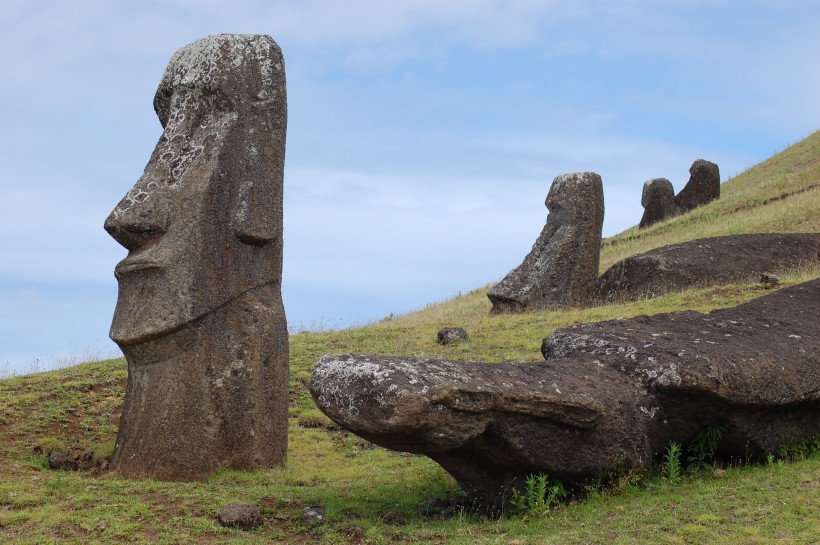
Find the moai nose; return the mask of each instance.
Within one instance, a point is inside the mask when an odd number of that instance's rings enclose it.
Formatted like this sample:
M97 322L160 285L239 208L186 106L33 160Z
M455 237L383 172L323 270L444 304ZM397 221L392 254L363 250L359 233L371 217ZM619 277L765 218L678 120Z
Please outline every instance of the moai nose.
M157 189L148 190L141 179L135 186L120 202L106 219L104 225L105 230L119 243L131 252L162 236L167 229L169 220L168 206L166 200L159 197Z

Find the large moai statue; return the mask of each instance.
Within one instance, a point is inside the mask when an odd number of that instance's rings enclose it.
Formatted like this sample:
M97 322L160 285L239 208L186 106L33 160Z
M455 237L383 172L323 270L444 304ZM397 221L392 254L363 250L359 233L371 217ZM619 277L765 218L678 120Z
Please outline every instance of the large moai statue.
M128 382L112 468L128 478L151 477L164 480L197 480L220 468L248 469L282 465L286 460L289 375L287 326L281 295L282 249L282 203L287 111L284 65L279 46L268 36L226 34L206 37L175 52L157 89L153 104L164 130L141 178L105 220L105 228L129 253L115 268L119 294L110 334L128 360Z
M655 178L645 182L643 187L641 203L644 208L644 213L638 227L642 229L674 216L678 214L673 185L668 179L662 178Z
M681 215L720 197L720 177L718 165L707 160L699 159L694 161L689 170L690 178L686 185L675 198L675 202Z
M546 224L525 260L487 293L492 303L491 313L518 312L541 308L577 306L587 304L594 291L598 274L604 206L602 182L600 175L590 172L561 175L555 178L545 203L549 211Z

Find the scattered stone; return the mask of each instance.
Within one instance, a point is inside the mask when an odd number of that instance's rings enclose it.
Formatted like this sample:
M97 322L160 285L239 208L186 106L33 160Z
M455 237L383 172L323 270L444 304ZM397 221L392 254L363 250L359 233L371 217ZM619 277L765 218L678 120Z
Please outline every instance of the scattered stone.
M770 289L780 283L780 277L770 273L763 273L761 276L760 281L765 289Z
M516 312L542 308L577 306L584 306L592 297L598 272L602 224L604 215L604 203L601 176L591 172L560 175L555 178L545 203L549 211L546 224L525 260L489 291L488 296L492 303L491 313Z
M794 234L764 233L726 236L701 239L663 247L629 257L610 267L598 280L596 289L598 299L604 301L635 300L698 286L736 282L758 282L762 271L783 271L803 266L811 266L820 263L820 233L802 233Z
M439 330L437 334L437 343L443 345L447 345L462 341L467 340L468 336L467 332L463 329L458 327L446 327Z
M250 530L261 526L264 522L260 509L256 505L244 504L231 504L221 508L218 513L218 521L221 526L232 528L237 528L245 530Z
M313 506L305 507L302 512L301 519L306 523L312 525L318 525L326 523L325 512L325 507L321 505L315 505Z
M621 472L646 473L660 460L670 440L689 445L707 425L718 425L727 430L717 447L717 455L764 460L786 443L800 443L820 433L820 341L816 329L820 319L820 279L782 289L739 306L706 313L686 311L581 325L557 331L545 339L541 348L548 361L525 364L502 363L492 364L386 356L324 355L316 365L309 386L318 407L339 425L382 447L429 456L457 479L475 509L498 514L514 489L523 490L526 475L543 472L571 487Z
M288 338L281 295L283 162L285 155L286 107L284 63L279 47L269 36L224 34L205 38L180 49L172 57L157 90L153 103L164 131L142 176L105 221L105 229L130 252L115 268L119 294L110 334L128 360L128 380L112 468L128 478L151 477L162 480L197 480L220 468L249 469L283 465L287 452Z
M687 184L675 198L675 203L680 213L685 213L719 198L720 194L720 177L718 165L702 159L698 159L692 165L689 170L690 174L690 178Z
M79 469L79 464L74 458L67 454L59 451L53 450L48 454L48 463L50 468L57 470L75 471Z
M674 188L670 181L664 178L654 178L644 183L641 202L644 212L638 228L643 229L677 215L678 209L675 200Z

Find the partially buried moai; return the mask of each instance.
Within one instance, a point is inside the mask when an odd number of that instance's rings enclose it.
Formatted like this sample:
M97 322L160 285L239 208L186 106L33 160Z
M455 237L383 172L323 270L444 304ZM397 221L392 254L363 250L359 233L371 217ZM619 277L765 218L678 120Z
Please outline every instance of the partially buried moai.
M491 313L518 312L543 308L556 308L585 305L590 301L597 280L604 209L602 178L594 172L564 174L554 179L545 203L549 211L546 224L524 261L496 285L487 294L492 303Z
M639 224L639 228L643 229L672 217L678 214L678 210L675 201L674 189L670 181L664 178L655 178L645 182L643 188L641 202L644 209L644 213Z
M112 467L124 476L177 480L201 479L219 468L250 469L284 464L287 450L288 362L288 336L281 294L282 250L282 202L287 110L283 57L277 44L269 36L226 34L206 37L175 52L154 97L154 106L164 130L142 176L105 221L105 228L129 253L115 268L119 294L110 334L128 359L128 383Z

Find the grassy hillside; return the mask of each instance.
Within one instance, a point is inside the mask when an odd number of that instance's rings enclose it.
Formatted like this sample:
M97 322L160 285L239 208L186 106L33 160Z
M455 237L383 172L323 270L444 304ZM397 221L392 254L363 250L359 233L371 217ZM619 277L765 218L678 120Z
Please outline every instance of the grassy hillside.
M316 358L327 352L383 353L495 362L540 360L540 340L557 328L579 322L684 309L706 310L738 304L765 293L755 285L734 285L699 289L640 302L566 311L490 317L484 288L411 314L356 329L291 336L290 448L287 468L253 472L222 471L201 484L125 481L104 471L60 472L48 469L43 452L56 445L103 456L111 453L123 398L126 373L124 360L111 360L0 381L0 544L78 543L490 543L511 544L550 543L762 543L807 544L820 542L820 457L798 455L760 467L731 466L721 478L707 471L686 477L676 484L658 477L640 479L627 475L608 489L590 489L588 498L541 515L508 517L497 521L483 520L463 512L445 520L422 516L420 509L429 498L457 498L457 487L449 476L426 458L385 451L334 427L313 405L305 385ZM602 269L629 254L698 237L747 232L820 230L820 132L723 184L721 199L690 214L639 232L631 229L602 244ZM220 507L235 502L259 504L268 523L252 532L221 528L214 520ZM445 348L434 343L438 328L457 324L469 330L470 341ZM313 528L300 520L301 508L318 503L326 506L328 524ZM819 270L803 270L784 278L786 286L820 276Z

